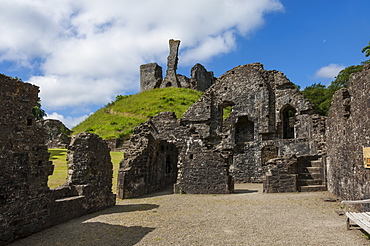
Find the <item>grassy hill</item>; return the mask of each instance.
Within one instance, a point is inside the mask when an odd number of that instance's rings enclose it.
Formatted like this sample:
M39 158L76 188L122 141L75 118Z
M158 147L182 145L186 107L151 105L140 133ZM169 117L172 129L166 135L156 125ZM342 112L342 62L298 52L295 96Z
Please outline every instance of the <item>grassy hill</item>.
M168 111L174 111L176 115L179 119L190 106L201 97L202 92L181 88L171 88L155 89L139 93L135 95L123 96L117 96L115 101L110 103L90 116L84 121L72 129L75 134L84 131L94 133L105 139L121 138L125 139L129 137L133 131L133 128L146 121L151 117L161 112Z

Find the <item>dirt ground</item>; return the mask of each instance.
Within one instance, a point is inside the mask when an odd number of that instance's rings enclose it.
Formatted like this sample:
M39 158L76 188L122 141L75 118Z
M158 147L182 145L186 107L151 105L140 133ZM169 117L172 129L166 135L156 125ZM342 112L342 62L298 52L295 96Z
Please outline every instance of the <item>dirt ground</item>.
M171 194L171 190L167 189L148 196L136 199L119 200L115 207L79 218L51 228L16 242L12 245L110 245L321 245L370 245L370 240L366 239L362 231L358 229L346 231L345 216L340 216L335 212L341 209L339 202L324 202L323 197L334 197L328 192L270 194L262 193L262 184L241 184L236 186L236 193L229 195L203 195Z

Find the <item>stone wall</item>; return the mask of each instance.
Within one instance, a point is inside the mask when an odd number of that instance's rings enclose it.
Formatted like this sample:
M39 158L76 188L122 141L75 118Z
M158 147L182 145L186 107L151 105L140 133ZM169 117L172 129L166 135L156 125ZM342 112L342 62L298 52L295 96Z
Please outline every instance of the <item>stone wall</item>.
M62 186L51 190L47 184L49 175L53 174L53 166L49 159L46 143L47 135L40 122L36 123L32 114L32 109L38 100L38 87L8 77L0 74L0 98L3 108L0 113L0 170L0 245L5 245L13 241L75 217L115 205L115 197L111 192L112 180L112 166L110 161L109 150L103 140L91 134L83 134L75 137L69 151L69 158L70 174L69 181Z
M174 136L179 126L174 112L164 112L157 115L148 121L135 128L134 133L130 141L130 146L125 154L125 158L121 162L118 177L118 188L117 192L119 199L135 197L146 194L165 187L176 182L177 174L178 151L179 147L174 142ZM166 135L169 131L171 134Z
M328 190L346 200L370 199L370 169L364 167L363 148L370 147L370 135L369 131L370 127L370 64L364 66L362 72L351 75L348 89L341 89L334 95L332 104L328 114L327 125L327 164ZM366 208L370 211L370 207Z
M135 128L134 133L130 141L130 147L125 154L125 158L121 161L118 179L118 188L117 193L119 198L129 198L143 195L176 183L174 190L179 193L230 193L233 189L232 179L228 171L230 158L229 153L205 147L210 144L196 136L192 130L185 126L180 126L179 121L173 112L162 112L146 122Z
M294 84L287 79L281 72L264 70L262 64L255 63L236 67L218 78L216 83L208 90L199 101L192 105L180 120L195 127L208 128L208 133L201 137L206 138L222 139L222 149L233 149L233 160L231 166L231 174L237 182L261 182L264 175L262 161L266 159L263 152L267 146L275 149L276 155L281 156L288 154L303 155L317 155L323 147L319 144L324 141L325 124L323 119L315 113L311 104L299 91ZM223 118L223 112L227 107L231 108L231 112L227 118Z
M0 245L3 245L18 238L26 236L38 231L44 228L48 221L49 209L46 205L50 203L49 190L47 185L48 177L53 171L53 165L48 161L49 156L45 142L46 136L41 126L36 123L31 113L38 100L38 87L12 79L4 75L0 74L0 101L2 105L2 109L0 112L0 172Z
M53 119L47 119L45 120L41 120L40 122L45 130L47 134L47 137L46 144L48 148L67 148L71 140L71 139L68 135L72 134L71 133L71 132L61 121Z
M184 194L188 193L193 194L223 194L232 193L234 190L234 183L232 178L230 175L229 170L232 154L227 151L218 150L210 147L205 140L194 137L196 138L190 138L186 140L185 148L182 149L178 165L179 170L176 184L174 186L174 192Z
M51 220L53 224L58 224L79 216L104 209L115 205L115 196L112 192L112 188L113 166L111 162L110 150L104 140L94 134L84 132L72 137L71 143L68 147L67 155L68 175L65 183L59 187L51 189L51 195L55 203L51 205Z
M162 69L157 63L151 63L147 64L144 64L140 66L140 92L156 88L160 88L161 84L163 80Z

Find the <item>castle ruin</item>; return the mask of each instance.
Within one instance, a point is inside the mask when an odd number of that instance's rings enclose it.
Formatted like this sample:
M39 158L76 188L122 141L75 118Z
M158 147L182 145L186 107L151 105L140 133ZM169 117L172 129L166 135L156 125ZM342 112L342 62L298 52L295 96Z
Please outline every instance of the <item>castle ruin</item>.
M208 71L200 64L196 64L191 70L191 77L187 78L186 76L182 75L176 73L177 69L178 61L178 53L180 44L180 40L169 40L170 53L167 59L167 66L166 75L163 80L162 69L157 63L153 63L145 64L140 66L140 92L157 88L173 87L182 88L188 88L201 91L205 91L215 82L214 73Z
M275 190L288 190L284 187L276 187L277 185L284 186L287 182L276 184L273 177L264 174L268 171L268 160L282 156L295 155L298 161L295 168L282 174L278 179L289 178L296 190L304 191L326 189L324 178L325 132L325 119L315 113L312 105L300 92L281 72L264 70L262 64L256 63L237 67L220 76L198 101L191 106L180 120L172 113L162 113L136 128L130 142L130 148L121 164L119 174L118 197L125 198L141 195L173 183L175 192L188 193L232 193L234 182L265 182L267 192ZM162 175L168 175L168 181Z
M370 187L368 182L370 175L370 64L364 66L362 72L352 75L348 88L336 92L327 118L316 114L311 104L281 72L264 70L262 64L256 63L235 67L216 79L200 64L194 65L190 79L176 73L179 42L171 40L166 77L162 80L162 69L154 63L141 66L141 89L145 90L170 86L191 88L205 91L202 97L179 119L173 112L162 112L136 128L128 144L129 148L120 164L117 193L119 198L132 198L149 193L172 184L175 193L225 194L233 192L235 182L263 182L264 192L285 192L327 190L343 198L355 200L370 198ZM68 166L68 176L64 185L50 189L47 184L48 178L53 172L53 166L49 159L46 143L47 135L41 121L37 123L31 113L38 100L38 87L0 74L0 100L4 107L0 114L0 221L0 245L6 245L18 239L79 216L115 205L115 196L112 192L112 166L107 145L98 135L83 133L73 136L67 152Z

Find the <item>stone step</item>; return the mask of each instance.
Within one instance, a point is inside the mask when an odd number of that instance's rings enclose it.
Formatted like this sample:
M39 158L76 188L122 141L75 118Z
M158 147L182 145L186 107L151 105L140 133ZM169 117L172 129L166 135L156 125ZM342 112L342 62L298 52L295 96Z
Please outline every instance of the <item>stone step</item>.
M302 192L306 192L321 191L325 191L327 190L325 185L311 185L307 186L300 186L298 187L298 191Z
M314 167L322 167L322 161L320 160L314 160L316 161L311 161L311 166Z
M322 167L300 167L299 169L298 167L298 172L301 173L322 173L322 169L323 171Z
M323 180L321 179L298 179L298 186L303 186L318 185L323 185Z
M322 173L299 173L298 175L298 179L322 179L324 178Z

